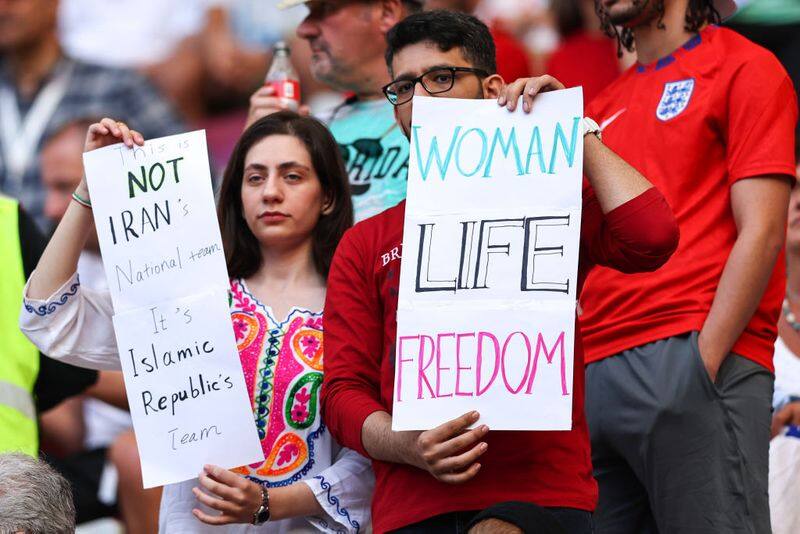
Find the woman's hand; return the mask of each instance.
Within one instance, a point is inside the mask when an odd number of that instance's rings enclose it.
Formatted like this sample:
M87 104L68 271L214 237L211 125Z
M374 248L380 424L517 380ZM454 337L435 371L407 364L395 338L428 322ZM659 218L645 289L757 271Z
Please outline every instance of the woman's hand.
M546 75L529 78L521 78L512 83L508 84L502 91L498 99L498 105L507 107L510 112L515 110L520 96L523 96L523 110L528 114L531 110L534 97L539 93L557 90L565 89L564 85L552 76Z
M109 118L103 118L100 122L92 124L88 129L85 142L84 152L90 151L122 141L128 148L133 148L134 144L141 146L144 144L144 138L139 132L130 129L125 123Z
M219 512L219 515L210 515L196 508L191 512L202 522L213 525L220 525L236 523L252 523L254 513L259 510L262 500L261 486L247 479L220 467L212 465L205 465L203 471L199 476L199 481L204 491L197 487L192 490L198 501Z
M134 144L141 146L144 144L144 138L139 132L130 129L125 123L109 118L103 118L100 122L91 124L88 128L83 152L87 152L123 141L128 148L133 148ZM86 200L90 200L85 175L84 175L76 190L77 194Z

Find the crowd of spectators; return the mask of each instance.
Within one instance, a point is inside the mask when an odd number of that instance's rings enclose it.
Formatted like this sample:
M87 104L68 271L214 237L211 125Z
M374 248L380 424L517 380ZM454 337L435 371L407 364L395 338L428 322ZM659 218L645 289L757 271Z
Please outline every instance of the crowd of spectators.
M399 21L423 10L444 9L475 15L489 27L497 55L497 71L506 82L549 74L568 87L582 86L586 106L636 61L636 52L627 49L598 15L595 0L300 0L117 0L0 0L0 193L18 202L7 207L19 223L12 231L0 224L0 242L16 267L3 269L0 331L7 346L28 358L16 384L32 394L32 401L21 401L20 443L0 439L0 452L22 449L28 455L0 454L0 532L43 532L109 528L108 532L149 533L158 531L161 488L143 490L137 449L120 371L82 369L56 361L27 344L16 323L24 282L30 277L56 225L64 216L83 175L82 155L87 128L105 117L114 117L148 139L205 128L215 182L219 182L243 130L285 107L263 84L275 42L287 41L302 90L303 112L320 119L333 136L349 180L355 220L360 222L393 207L405 198L409 151L408 132L382 90L392 79L386 65L386 36ZM795 186L790 200L785 259L789 279L775 347L775 389L769 483L773 530L787 534L800 526L796 478L800 473L800 322L792 311L800 308L800 194ZM791 0L753 0L725 25L773 52L796 87L800 88L800 6ZM96 237L92 231L80 253L77 269L83 288L100 293L107 287ZM47 517L48 531L29 516ZM484 518L489 520L517 510L512 507ZM22 446L35 434L38 447Z

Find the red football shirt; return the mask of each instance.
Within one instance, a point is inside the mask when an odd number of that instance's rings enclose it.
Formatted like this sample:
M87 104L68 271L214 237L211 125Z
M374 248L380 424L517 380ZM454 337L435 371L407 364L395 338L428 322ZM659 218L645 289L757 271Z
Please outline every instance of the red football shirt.
M789 77L773 55L729 29L710 26L671 55L651 65L634 65L588 105L587 114L603 126L603 141L662 191L678 219L681 236L679 248L667 264L655 273L628 275L602 268L595 269L588 278L580 300L583 311L581 321L588 363L637 346L693 330L700 330L709 311L722 272L738 233L730 206L730 187L736 181L761 175L795 175L794 130L797 118L796 97ZM772 352L785 283L785 261L782 252L759 307L732 350L772 370Z
M338 442L367 456L360 437L365 419L374 411L392 412L397 310L405 202L397 206L360 223L346 233L338 248L330 270L324 315L325 374L322 392L323 418ZM584 412L584 369L580 336L576 327L573 394L572 431L530 432L491 431L486 438L489 448L480 460L482 469L470 482L454 486L439 482L428 473L412 466L373 460L376 483L372 506L374 531L379 534L443 513L481 509L502 501L519 500L546 506L594 510L598 491L592 472L588 432ZM629 272L654 269L663 264L677 245L678 229L668 204L655 187L604 215L592 190L584 181L578 287L594 264L610 265Z

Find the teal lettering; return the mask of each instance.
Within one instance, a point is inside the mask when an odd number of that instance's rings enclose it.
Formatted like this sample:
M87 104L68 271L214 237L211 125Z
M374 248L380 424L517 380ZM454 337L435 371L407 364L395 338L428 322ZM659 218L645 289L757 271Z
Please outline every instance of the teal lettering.
M501 129L497 128L489 151L489 155L483 176L485 178L490 177L490 174L496 147L499 144L505 158L508 158L509 152L513 149L517 171L520 176L524 174L522 163L514 127L512 127L507 140L504 140Z
M456 150L456 166L459 172L465 177L470 177L476 174L483 165L486 158L488 141L485 133L480 128L472 128L464 133L459 140ZM481 154L479 162L471 172L467 172L462 168L461 163L460 152L463 141L471 132L476 132L481 139Z
M544 174L546 172L546 168L543 156L541 137L538 126L535 126L533 129L529 146L526 165L525 174L531 174L530 168L531 164L531 159L534 154L537 156L540 172Z
M556 125L553 148L548 173L555 174L555 164L557 156L559 141L563 148L568 165L570 168L573 166L575 151L577 145L579 122L580 124L580 117L574 117L573 122L572 133L569 147L568 148L565 134L559 121Z
M434 159L439 169L441 179L444 180L451 161L457 138L462 128L460 125L454 131L450 144L443 162L439 149L437 136L432 139L429 153L425 159L420 148L417 130L422 127L418 126L412 126L412 134L417 155L417 162L423 181L426 181ZM424 167L421 160L426 159Z

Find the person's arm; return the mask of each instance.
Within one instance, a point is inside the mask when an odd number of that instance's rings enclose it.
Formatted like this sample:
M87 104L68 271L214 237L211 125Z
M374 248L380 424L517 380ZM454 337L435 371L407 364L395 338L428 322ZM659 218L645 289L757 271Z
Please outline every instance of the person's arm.
M383 313L372 277L368 273L369 262L364 260L362 256L367 254L365 242L359 235L360 225L345 233L336 251L330 269L323 317L325 352L325 369L321 394L322 413L326 424L337 442L368 457L361 438L364 422L370 414L387 410L380 399L381 355L383 348Z
M591 265L599 265L609 267L624 273L634 273L654 271L666 263L677 248L679 241L679 229L672 210L657 188L651 188L607 213L603 213L602 208L591 186L584 181L582 217L582 226L590 232L582 231L581 252L581 259Z
M642 194L654 186L635 169L602 143L595 135L585 135L584 140L584 172L596 195L603 213L607 213ZM564 89L564 85L551 76L545 75L538 77L520 79L506 86L498 100L498 104L504 106L510 111L514 111L518 105L519 97L522 96L523 109L527 114L531 111L534 98L538 93Z
M716 379L718 370L756 311L766 289L784 242L789 196L791 187L786 176L767 176L737 181L731 187L731 205L738 232L737 238L723 270L711 308L700 333L698 343L701 356L712 381Z
M251 523L255 512L260 508L262 498L260 485L223 468L212 465L206 465L198 478L202 490L198 487L193 488L193 492L198 501L221 513L212 515L196 508L191 511L200 521L213 525L220 525L238 523ZM270 520L275 521L295 517L311 516L324 514L324 510L308 485L301 483L296 483L288 486L269 488L269 500Z
M121 409L125 410L129 410L129 406L122 372L116 371L99 371L99 375L95 383L86 390L84 394Z
M795 176L795 127L798 117L796 96L790 79L774 56L765 53L751 59L739 66L729 83L717 89L716 99L722 109L719 119L725 144L731 210L737 229L737 237L724 268L708 315L699 335L699 351L711 378L715 379L720 366L750 321L762 298L784 241L789 193Z
M383 348L383 314L374 283L368 272L369 260L365 261L362 255L369 257L368 248L355 229L347 233L337 249L329 274L324 319L326 358L322 392L323 414L333 436L342 444L376 460L407 464L426 470L440 480L452 483L463 482L475 476L480 468L476 461L488 446L481 440L489 429L484 425L470 431L464 431L477 421L479 416L473 412L428 432L395 432L391 430L391 417L380 401L380 355Z
M306 479L302 482L309 486L325 513L321 515L307 516L306 519L320 530L344 531L353 534L366 530L371 520L371 506L375 483L375 479L370 460L350 448L339 448L334 463L315 476Z
M592 236L586 252L587 259L593 264L608 266L627 273L651 271L663 265L677 248L679 236L678 227L671 209L661 193L639 172L602 143L595 135L584 135L584 172L590 187L583 187L583 221L601 230ZM515 110L521 95L523 109L527 114L531 111L535 96L542 92L564 89L564 85L550 75L517 80L505 87L497 102L511 111Z
M482 465L477 461L488 449L488 444L481 440L488 434L489 426L481 425L469 430L472 425L477 423L480 417L478 412L470 412L430 430L422 432L414 431L396 432L391 429L392 419L389 413L382 411L371 414L363 423L362 440L367 451L372 458L388 462L407 464L426 471L439 481L451 484L460 484L472 479L479 471Z
M322 530L332 529L338 532L358 532L369 520L372 493L374 488L374 479L369 460L350 449L342 449L333 464L314 477L288 486L269 488L268 493L271 520L303 517ZM262 503L261 487L256 483L217 466L206 466L199 478L200 487L195 487L193 491L198 501L222 514L212 515L197 508L192 512L200 521L214 525L233 523L250 523Z
M21 331L47 356L81 367L118 370L120 366L111 317L113 313L109 292L97 292L81 288L76 272L78 259L88 232L94 231L90 209L72 201L65 215L43 253L25 288L19 322ZM130 146L135 142L142 145L143 140L138 133L129 131L124 124L117 124L109 118L90 126L85 149L92 150L121 139ZM89 201L89 195L84 178L76 191L77 195Z
M94 231L92 214L90 209L76 202L72 201L41 257L35 271L30 278L26 295L33 300L45 300L68 281L77 270L78 259L90 232ZM131 130L124 124L105 117L98 123L92 124L88 130L83 152L86 152L122 141L130 148L135 144L144 145L144 140L141 134ZM90 200L85 175L76 189L76 194L86 200Z

